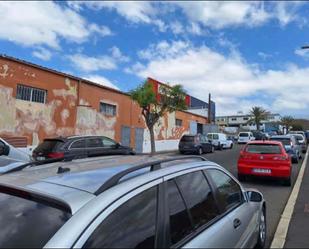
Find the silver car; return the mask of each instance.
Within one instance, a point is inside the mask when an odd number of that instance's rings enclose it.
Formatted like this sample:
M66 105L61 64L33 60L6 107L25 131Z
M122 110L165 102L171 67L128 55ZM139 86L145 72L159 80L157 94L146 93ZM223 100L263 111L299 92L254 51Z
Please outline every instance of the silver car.
M170 157L123 156L117 157L80 159L69 162L61 162L26 168L0 177L0 202L1 222L0 247L37 247L56 248L120 247L124 248L141 247L176 247L193 248L218 247L223 248L264 246L266 235L266 204L261 193L254 190L245 190L235 178L222 167L201 157Z

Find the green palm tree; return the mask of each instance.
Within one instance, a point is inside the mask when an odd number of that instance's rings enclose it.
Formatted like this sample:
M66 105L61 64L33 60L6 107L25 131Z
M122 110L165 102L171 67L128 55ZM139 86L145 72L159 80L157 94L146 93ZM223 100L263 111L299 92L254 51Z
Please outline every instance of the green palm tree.
M263 120L267 120L270 113L261 107L257 106L253 106L249 112L249 115L254 116L246 123L254 122L256 125L258 132L260 129L260 122Z
M295 120L294 119L292 116L286 115L288 116L283 116L281 119L280 123L285 127L286 131L287 132L288 132L290 127L293 125Z

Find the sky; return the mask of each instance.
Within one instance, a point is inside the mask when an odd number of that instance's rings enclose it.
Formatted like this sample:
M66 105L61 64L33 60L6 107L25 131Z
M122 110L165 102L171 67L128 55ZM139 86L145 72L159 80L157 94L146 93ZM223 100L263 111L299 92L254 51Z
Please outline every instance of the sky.
M301 1L261 1L257 2L251 1L213 1L205 2L201 1L149 2L138 1L134 2L126 1L113 2L105 1L94 2L90 1L64 1L18 2L0 1L0 53L11 56L93 81L97 83L125 91L133 89L150 77L166 83L183 85L188 94L207 102L209 92L216 103L216 115L233 115L240 111L247 113L252 106L260 106L272 112L296 117L309 118L309 50L304 50L300 47L309 44L309 3Z

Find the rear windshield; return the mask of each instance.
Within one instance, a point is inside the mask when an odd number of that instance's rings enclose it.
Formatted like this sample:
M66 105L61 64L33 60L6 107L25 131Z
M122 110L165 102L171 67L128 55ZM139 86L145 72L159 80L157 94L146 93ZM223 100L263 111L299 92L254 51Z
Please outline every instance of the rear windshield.
M246 151L250 153L261 154L281 154L281 149L279 145L267 144L250 144L248 145L247 146Z
M71 216L71 214L56 208L34 201L10 195L4 193L0 193L0 207L1 211L0 222L1 227L0 238L0 247L3 248L23 247L30 248L42 248Z
M290 145L290 139L288 138L270 138L270 140L274 141L278 141L282 143L284 145Z
M181 138L181 142L194 142L194 136L184 136Z
M293 135L295 136L297 140L303 140L304 139L302 135Z
M58 148L62 146L63 145L63 141L57 140L44 140L43 143L42 143L34 150L39 151L53 151Z
M239 137L248 137L250 135L247 133L239 133Z

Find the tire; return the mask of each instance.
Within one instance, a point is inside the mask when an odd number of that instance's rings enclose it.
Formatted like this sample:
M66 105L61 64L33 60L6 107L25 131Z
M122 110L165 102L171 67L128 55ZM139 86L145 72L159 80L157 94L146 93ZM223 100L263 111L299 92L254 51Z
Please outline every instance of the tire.
M291 185L291 177L289 177L289 178L284 180L283 183L284 186L288 186L289 188Z
M199 146L197 153L199 154L197 155L202 155L203 153L203 149L200 147Z
M230 146L230 149L234 148L233 147L233 142Z
M298 164L299 160L297 156L296 158L292 158L292 163L297 164Z
M180 154L184 154L184 151L179 151Z
M218 150L222 151L221 150L223 149L223 144L222 146L219 142L218 146Z
M211 153L214 153L215 152L215 148L212 144L211 149Z
M246 178L245 175L239 174L238 173L238 178L239 182L245 182Z
M258 236L257 243L255 247L256 248L264 248L265 246L267 231L267 226L266 219L265 208L263 208L260 219L259 227L259 231Z

